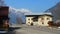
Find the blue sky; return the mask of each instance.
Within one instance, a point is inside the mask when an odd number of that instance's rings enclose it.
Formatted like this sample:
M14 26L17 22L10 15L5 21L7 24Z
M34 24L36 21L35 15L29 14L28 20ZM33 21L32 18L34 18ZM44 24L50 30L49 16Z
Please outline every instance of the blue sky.
M20 8L18 9L23 8L25 8L31 10L31 11L36 13L37 12L42 12L52 7L57 3L60 2L60 0L3 0L5 1L5 5L6 4L9 6L11 6L15 8Z

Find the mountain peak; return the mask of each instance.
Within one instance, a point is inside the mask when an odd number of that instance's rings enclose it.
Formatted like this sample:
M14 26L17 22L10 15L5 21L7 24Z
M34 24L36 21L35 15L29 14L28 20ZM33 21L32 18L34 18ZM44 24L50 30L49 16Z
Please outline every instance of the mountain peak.
M60 6L60 2L59 2L55 5Z

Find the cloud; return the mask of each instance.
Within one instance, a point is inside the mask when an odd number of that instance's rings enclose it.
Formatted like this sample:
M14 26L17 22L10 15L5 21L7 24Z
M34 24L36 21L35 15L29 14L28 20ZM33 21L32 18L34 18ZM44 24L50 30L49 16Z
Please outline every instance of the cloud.
M24 8L18 9L11 7L9 7L10 12L11 10L15 10L15 13L21 12L22 13L33 13L29 10Z

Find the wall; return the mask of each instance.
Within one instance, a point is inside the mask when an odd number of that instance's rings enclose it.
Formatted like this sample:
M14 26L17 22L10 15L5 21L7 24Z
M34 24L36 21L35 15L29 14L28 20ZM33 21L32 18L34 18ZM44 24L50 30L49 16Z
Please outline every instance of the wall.
M33 16L29 17L26 17L26 23L27 25L31 25L32 22L33 24L33 25L44 26L48 26L48 21L52 21L52 17L50 16L42 15L44 16L38 16L38 21L34 22L33 22L32 17L33 19ZM42 18L43 18L43 19L42 20ZM48 18L48 19L47 20L47 18ZM43 22L43 23L42 24L42 22Z
M48 26L48 21L52 21L52 17L48 16L39 16L38 19L38 24L41 26ZM46 19L49 18L49 20ZM42 18L43 18L43 19L42 20Z
M32 18L34 17L26 17L26 24L29 25L33 22ZM31 20L28 20L29 19ZM31 23L28 23L29 22Z

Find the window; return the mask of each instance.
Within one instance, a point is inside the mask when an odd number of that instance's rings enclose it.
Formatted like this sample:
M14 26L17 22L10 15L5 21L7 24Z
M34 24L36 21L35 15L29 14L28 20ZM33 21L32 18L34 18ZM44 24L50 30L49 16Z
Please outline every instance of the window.
M44 20L44 18L41 18L41 20Z
M28 23L30 23L29 21Z
M49 20L49 18L46 19Z
M30 20L29 18L28 20Z

